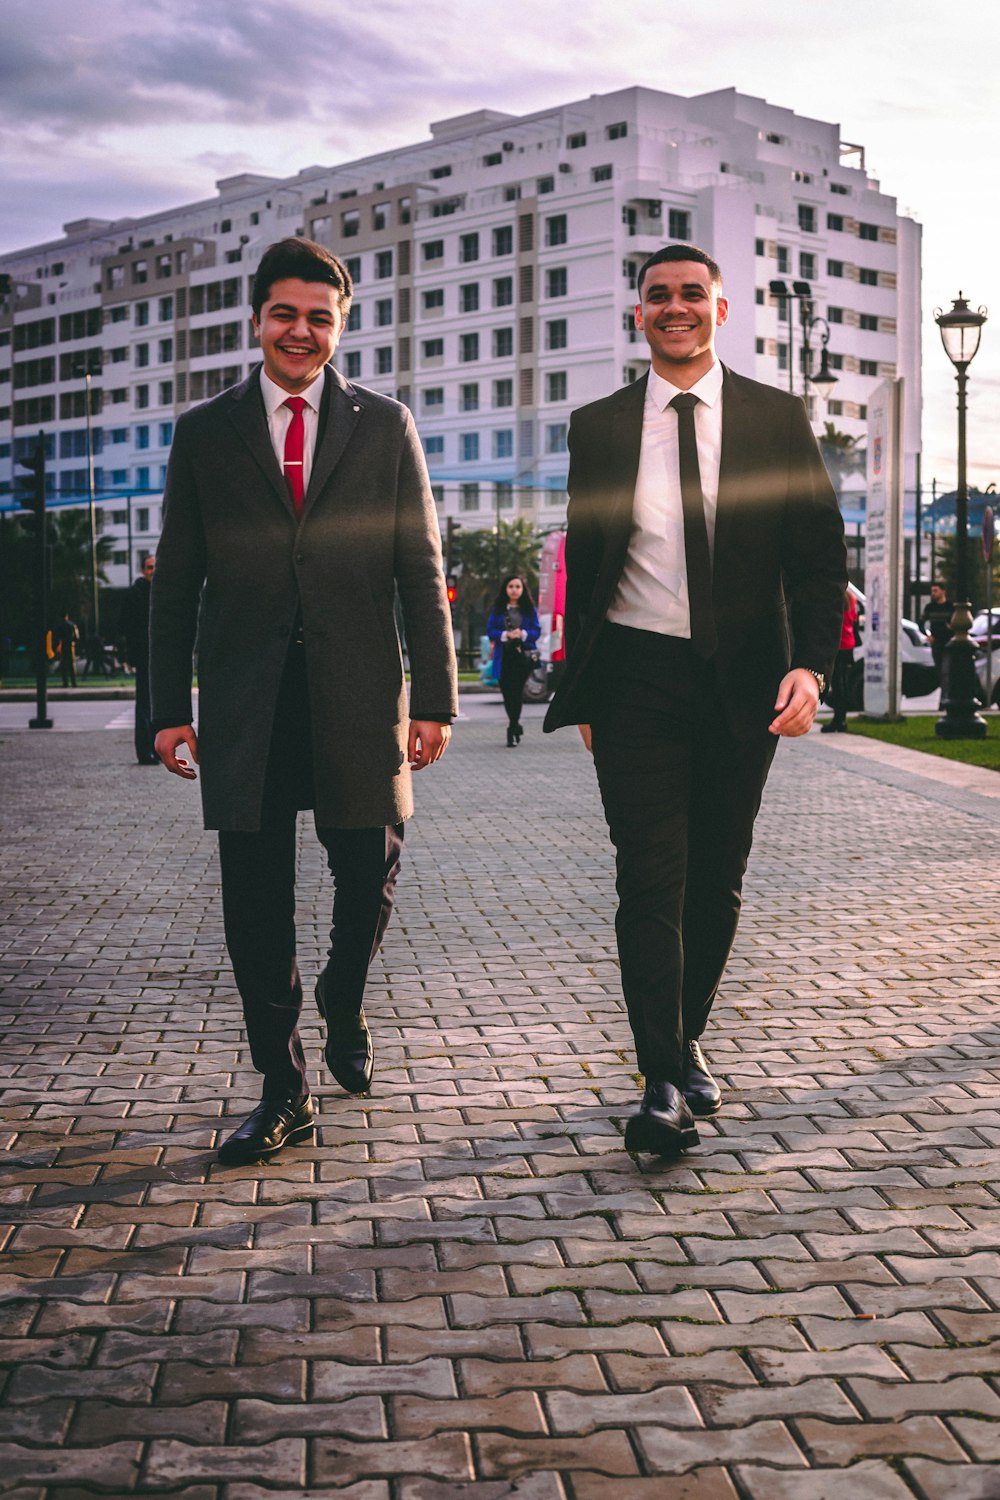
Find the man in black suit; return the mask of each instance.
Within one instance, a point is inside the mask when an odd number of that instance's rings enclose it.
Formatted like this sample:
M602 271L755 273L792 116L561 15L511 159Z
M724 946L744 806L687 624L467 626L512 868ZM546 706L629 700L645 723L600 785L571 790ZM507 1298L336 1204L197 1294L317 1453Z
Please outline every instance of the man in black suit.
M328 959L316 985L317 1004L327 1023L326 1066L348 1093L364 1094L372 1081L373 1047L362 1004L367 973L392 911L405 820L412 812L411 772L436 762L445 751L457 705L455 657L434 502L412 416L398 401L347 382L330 364L350 309L353 284L342 262L317 243L292 238L268 247L253 278L252 311L264 363L239 385L180 417L171 453L151 609L151 679L155 750L169 771L190 780L201 767L205 825L219 831L224 924L254 1066L262 1076L262 1102L219 1149L223 1163L254 1162L313 1135L313 1111L298 1020L304 994L295 954L296 813L311 808L335 887ZM412 689L408 703L394 609L398 595L406 631ZM197 737L192 724L191 670L197 628L200 716Z
M646 1086L640 1111L627 1123L625 1144L632 1151L668 1152L697 1143L694 1115L713 1115L722 1098L699 1045L736 931L753 826L778 737L803 735L810 727L839 643L846 565L841 515L800 400L732 373L715 358L715 333L729 318L719 267L703 250L676 244L653 254L640 269L635 321L650 347L649 376L574 413L571 420L566 599L567 671L548 711L545 730L576 723L592 751L617 862L617 936L625 1001Z

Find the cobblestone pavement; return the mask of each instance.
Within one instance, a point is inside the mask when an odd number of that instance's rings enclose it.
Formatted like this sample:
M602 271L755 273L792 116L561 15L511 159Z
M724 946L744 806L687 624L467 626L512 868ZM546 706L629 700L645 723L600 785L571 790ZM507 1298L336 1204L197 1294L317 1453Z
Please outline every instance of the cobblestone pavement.
M997 801L809 739L781 749L761 816L738 944L706 1044L728 1101L698 1148L673 1165L624 1153L621 1124L638 1099L612 944L612 865L588 759L570 732L543 741L534 721L519 752L506 752L500 723L463 723L446 761L420 778L397 915L369 993L378 1071L370 1100L347 1099L323 1072L318 1017L305 1021L322 1118L318 1142L263 1168L221 1169L212 1147L257 1098L223 950L213 839L201 831L191 788L131 762L128 733L9 733L0 740L9 911L4 929L3 1302L0 1476L14 1500L141 1494L212 1500L337 1496L352 1500L672 1500L993 1500L1000 1492L1000 1254ZM300 891L301 967L315 974L328 905L316 844L304 824Z

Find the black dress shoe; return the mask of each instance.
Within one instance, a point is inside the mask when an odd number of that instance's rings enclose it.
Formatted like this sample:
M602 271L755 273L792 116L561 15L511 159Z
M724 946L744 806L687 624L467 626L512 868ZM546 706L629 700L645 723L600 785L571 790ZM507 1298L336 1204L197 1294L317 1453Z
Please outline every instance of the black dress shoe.
M702 1117L714 1115L720 1109L722 1101L721 1090L710 1072L699 1042L692 1039L686 1044L682 1080L682 1092L692 1114Z
M370 1089L373 1073L373 1046L363 1009L356 1014L342 1012L328 1005L325 990L325 975L321 975L316 986L316 1001L321 1015L327 1022L328 1034L324 1053L327 1066L335 1080L349 1093L358 1095L367 1093Z
M679 1151L698 1144L699 1139L693 1118L681 1091L671 1083L660 1081L647 1081L640 1112L628 1120L625 1135L625 1148L631 1153L645 1152L660 1155L673 1155Z
M314 1119L310 1095L288 1098L264 1099L237 1130L218 1149L218 1160L227 1165L241 1165L269 1159L275 1155L286 1145L302 1144L314 1138Z

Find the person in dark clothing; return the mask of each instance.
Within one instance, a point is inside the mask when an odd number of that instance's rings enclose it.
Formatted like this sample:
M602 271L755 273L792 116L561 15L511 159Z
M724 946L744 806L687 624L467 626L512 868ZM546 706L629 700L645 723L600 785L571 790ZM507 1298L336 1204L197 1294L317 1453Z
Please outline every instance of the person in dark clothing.
M134 742L137 761L141 765L158 765L159 759L154 748L154 736L151 717L149 669L149 620L152 581L155 569L155 556L147 555L143 563L142 574L134 582L126 599L122 623L125 640L125 660L135 671L135 723Z
M59 657L62 683L63 687L77 686L76 667L76 646L80 639L80 633L78 628L66 611L55 632L55 636Z
M934 663L940 673L944 649L952 635L951 620L955 605L949 600L943 583L936 581L931 586L929 600L922 611L921 623L930 644Z
M540 634L540 624L535 606L524 580L518 575L511 575L504 580L494 601L487 625L487 634L493 645L494 674L498 679L508 720L507 747L518 747L523 733L520 716L524 685L533 665L531 656Z
M858 609L856 600L850 590L846 590L840 645L834 664L826 701L833 710L833 718L821 726L821 733L847 732L847 718L850 670L854 660L854 650L857 644L857 631Z

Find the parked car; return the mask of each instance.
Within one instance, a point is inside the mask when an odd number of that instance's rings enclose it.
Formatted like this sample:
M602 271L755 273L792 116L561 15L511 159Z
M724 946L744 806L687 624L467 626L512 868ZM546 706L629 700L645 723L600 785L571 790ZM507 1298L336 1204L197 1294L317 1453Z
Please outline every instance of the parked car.
M940 685L939 676L928 640L919 623L903 618L900 625L901 690L904 697L920 697L932 692ZM859 643L855 650L854 661L848 681L848 707L853 710L862 710L864 706L864 616L866 603L865 596L854 584L848 584L849 589L857 602L859 612L858 627Z

